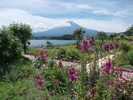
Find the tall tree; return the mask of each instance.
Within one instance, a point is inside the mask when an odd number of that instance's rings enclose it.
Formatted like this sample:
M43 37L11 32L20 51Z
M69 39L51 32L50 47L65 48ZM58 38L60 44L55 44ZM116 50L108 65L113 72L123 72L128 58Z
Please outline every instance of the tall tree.
M133 35L133 24L130 28L129 26L129 30L128 28L126 32L125 30L125 34L129 36L130 37L132 33Z
M83 33L87 32L81 28L79 28L77 29L73 32L73 35L76 37L77 43L78 44L82 38Z
M97 34L97 38L103 41L105 39L106 39L107 36L106 36L105 32L98 32Z
M26 50L27 48L26 43L27 45L28 41L30 38L32 34L32 30L29 25L22 23L18 24L20 23L14 23L9 25L9 29L13 32L13 35L18 37L23 45L24 51L25 55L26 54Z
M113 38L117 36L119 34L115 33L110 33L109 36L109 38L111 38L113 42Z

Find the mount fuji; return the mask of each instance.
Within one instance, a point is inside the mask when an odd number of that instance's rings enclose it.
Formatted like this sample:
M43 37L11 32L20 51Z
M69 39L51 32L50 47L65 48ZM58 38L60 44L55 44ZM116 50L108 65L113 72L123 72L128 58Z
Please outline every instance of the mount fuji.
M72 21L67 21L66 24L67 22L68 26L64 26L58 27L53 28L46 31L34 33L33 34L34 37L45 37L43 36L48 37L56 37L61 36L67 34L73 34L73 30L74 32L77 28L81 28L87 32L83 35L85 36L96 35L99 31L91 29L88 29L83 27ZM106 34L109 34L109 32L106 32Z

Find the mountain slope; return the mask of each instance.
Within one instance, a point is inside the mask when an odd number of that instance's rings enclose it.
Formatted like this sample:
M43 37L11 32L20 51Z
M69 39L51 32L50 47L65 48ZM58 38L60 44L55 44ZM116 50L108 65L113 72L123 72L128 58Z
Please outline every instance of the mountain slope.
M79 25L72 21L68 21L65 23L69 23L71 25L69 26L55 27L55 28L45 31L32 34L36 37L40 37L45 36L49 37L56 36L61 36L65 34L72 34L75 29L80 28L81 28L87 32L83 35L88 36L94 34L92 35L96 35L97 31L98 32L100 31L85 28Z

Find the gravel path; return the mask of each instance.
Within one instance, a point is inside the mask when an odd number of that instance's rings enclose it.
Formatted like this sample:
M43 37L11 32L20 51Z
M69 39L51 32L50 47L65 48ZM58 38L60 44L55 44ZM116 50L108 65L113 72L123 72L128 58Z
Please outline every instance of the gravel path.
M80 69L81 68L81 64L79 63L70 62L62 61L63 66L69 66L73 65L75 68L76 69ZM97 60L97 64L100 68L104 65L108 58L107 56L101 59ZM127 76L133 79L133 73L130 73L126 71L123 71L123 77L126 77ZM92 67L93 62L91 63L86 64L86 67L88 74L90 70L91 65ZM24 54L24 56L32 60L35 60L35 57L32 55L28 55ZM109 58L112 59L113 59L114 55L109 55ZM60 60L54 60L58 63Z

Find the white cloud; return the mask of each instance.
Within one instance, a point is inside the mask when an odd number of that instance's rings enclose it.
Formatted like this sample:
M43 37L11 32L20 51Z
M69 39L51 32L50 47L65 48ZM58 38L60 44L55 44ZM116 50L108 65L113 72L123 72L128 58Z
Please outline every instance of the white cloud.
M111 32L120 32L125 31L128 27L129 25L125 23L120 20L98 20L86 18L79 19L73 18L66 19L64 18L60 19L62 18L56 19L52 19L39 16L33 15L25 11L17 9L4 9L0 10L0 26L5 25L7 26L8 25L12 23L13 22L23 22L30 25L34 32L44 31L55 27L65 26L69 26L69 24L65 21L71 20L75 22L84 27L91 29L95 29L100 31Z

